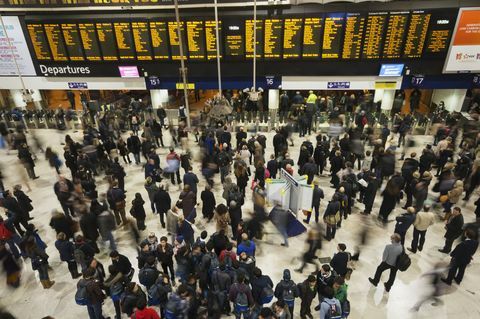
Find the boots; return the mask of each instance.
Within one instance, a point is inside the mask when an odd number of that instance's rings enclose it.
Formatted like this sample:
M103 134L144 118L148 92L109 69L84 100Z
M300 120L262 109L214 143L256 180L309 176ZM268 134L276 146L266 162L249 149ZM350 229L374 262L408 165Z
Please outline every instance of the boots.
M41 280L41 283L44 289L48 289L54 285L55 283L55 281L47 280Z

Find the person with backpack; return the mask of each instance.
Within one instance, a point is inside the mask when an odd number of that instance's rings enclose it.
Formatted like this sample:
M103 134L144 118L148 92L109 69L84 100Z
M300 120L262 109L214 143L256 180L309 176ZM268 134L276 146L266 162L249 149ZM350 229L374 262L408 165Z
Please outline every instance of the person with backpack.
M279 301L274 302L272 306L272 309L274 313L276 319L292 319L293 315L290 312L288 307L284 301L282 300L277 300Z
M55 243L55 246L59 252L61 261L67 262L69 271L73 280L81 276L78 271L77 264L75 260L74 252L75 248L73 243L69 241L65 233L60 232L57 236L57 239Z
M146 229L145 222L146 215L145 210L143 206L145 203L140 193L136 193L135 198L132 202L132 206L130 210L130 214L135 218L136 222L137 228L141 231Z
M77 235L75 238L74 255L76 263L81 266L82 272L86 270L89 266L92 260L94 259L95 251L94 247L92 246L90 242L86 241L82 235Z
M44 289L48 289L52 287L55 283L55 281L50 280L48 269L48 260L49 256L45 253L44 249L37 244L34 236L27 236L22 242L23 249L24 253L24 257L30 258L33 271L38 271L40 281Z
M136 310L133 313L130 318L133 319L160 319L160 317L156 311L152 308L147 307L147 304L145 300L139 300L139 301L136 306Z
M255 267L253 271L253 276L250 280L252 288L252 296L255 302L256 308L261 309L263 305L271 302L274 296L274 292L273 289L274 285L271 279L268 275L263 275L261 268Z
M146 303L146 296L141 287L134 282L128 283L124 293L121 298L120 302L122 313L126 314L130 317L134 312L134 310L138 303L142 301Z
M178 288L176 292L173 292L170 296L165 308L165 314L164 319L184 319L188 318L189 309L191 305L190 304L193 297L191 291L186 284L181 284Z
M327 287L324 292L324 298L320 305L320 319L338 319L342 318L342 311L341 306L339 300L334 297L334 291L332 287Z
M297 285L299 293L299 296L301 300L301 306L300 315L301 319L305 319L306 317L313 318L311 311L311 305L313 301L317 294L317 281L314 275L309 275L307 279L303 282Z
M122 315L120 304L120 299L125 289L125 278L117 269L113 264L108 267L109 273L109 277L105 281L102 286L103 289L105 289L112 300L115 310L115 319L121 319Z
M328 204L323 216L323 219L326 225L326 233L325 240L329 241L335 238L336 231L337 227L337 223L341 220L340 209L340 204L337 192L332 198L332 199Z
M158 278L160 273L157 269L155 263L155 257L153 256L148 256L145 265L139 271L138 277L139 279L140 284L144 285L148 291L152 285L156 282Z
M342 312L342 318L347 318L350 312L350 303L348 299L348 293L347 295L348 286L345 282L345 278L339 276L337 277L336 277L333 285L334 293L335 298L339 301L341 306Z
M90 319L103 319L102 306L105 296L101 289L100 283L94 279L95 271L93 268L90 267L85 270L83 274L83 278L78 281L77 286L77 291L75 295L75 299L77 304L87 306L88 315Z
M168 300L168 294L172 292L172 287L167 276L161 273L154 285L153 284L147 292L148 294L148 306L159 306L160 310L161 317L164 318L165 316L165 308L167 304Z
M240 273L237 277L237 282L232 285L229 291L229 299L234 305L234 310L235 318L239 319L243 316L244 319L249 318L250 312L251 307L253 307L254 303L251 290L249 286L245 282L245 276Z
M289 270L285 269L283 273L283 279L276 285L274 294L277 299L285 302L288 306L291 314L293 314L295 300L299 295L298 287L292 279L291 281L291 275Z
M404 252L403 247L401 244L401 236L395 233L390 237L391 241L391 244L386 245L384 250L381 264L377 268L374 278L369 277L368 279L372 285L377 286L382 274L385 270L390 269L390 275L388 281L384 283L385 289L388 293L389 292L395 280L396 275L397 271L397 260L399 256Z
M221 263L218 270L214 271L211 277L211 289L207 292L212 294L215 299L213 304L217 303L221 313L226 315L230 315L231 308L229 301L228 296L233 280L229 273L227 273L227 268L226 263Z
M115 179L111 184L111 188L107 191L107 199L110 206L114 213L117 225L125 225L129 223L126 217L125 210L125 204L126 204L125 200L126 196L124 191L118 187L118 183Z

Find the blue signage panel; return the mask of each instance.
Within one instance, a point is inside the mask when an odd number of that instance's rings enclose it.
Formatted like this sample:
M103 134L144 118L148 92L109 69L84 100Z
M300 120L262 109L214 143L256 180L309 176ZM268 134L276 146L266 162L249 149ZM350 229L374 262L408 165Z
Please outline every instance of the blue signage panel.
M146 88L150 90L153 89L162 89L161 82L159 78L155 76L150 76L145 78Z
M399 77L397 76L402 76L403 68L404 68L404 64L382 64L381 67L380 71L379 76L386 76L384 77L392 76Z
M88 86L86 82L68 82L68 88L71 89L88 89Z
M329 89L346 89L350 88L350 82L342 81L340 82L328 82L327 87Z
M441 75L417 75L403 76L402 89L409 89L413 88L424 89L467 89L476 88L480 87L480 76L472 74L445 74Z

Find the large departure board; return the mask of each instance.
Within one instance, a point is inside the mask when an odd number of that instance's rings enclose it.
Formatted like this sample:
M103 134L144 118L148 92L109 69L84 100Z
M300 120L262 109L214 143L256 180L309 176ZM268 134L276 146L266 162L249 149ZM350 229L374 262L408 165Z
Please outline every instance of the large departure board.
M113 28L111 23L96 23L96 27L98 36L99 43L102 54L103 60L108 61L118 61L117 50L117 46L116 42Z
M363 52L362 57L368 59L376 59L380 58L382 53L383 43L386 27L388 17L388 13L384 12L379 12L375 13L369 13L367 20L366 30L364 39Z
M216 22L214 21L205 21L205 35L206 49L207 59L210 60L215 59L217 58L216 29ZM218 32L220 36L222 33L222 21L218 21ZM222 50L220 49L219 54L220 58L222 58ZM221 49L222 48L221 41L218 42L220 42L220 47ZM220 39L221 40L221 36Z
M347 13L346 17L345 28L345 34L343 44L342 59L359 59L361 56L361 52L363 35L365 27L365 15L358 13Z
M447 52L450 39L452 35L452 31L455 24L455 19L453 16L445 15L438 15L434 17L432 16L430 20L430 24L424 52L431 55L434 55Z
M63 38L61 29L59 24L48 23L44 24L45 30L51 53L54 61L68 61L67 50L66 52L65 44Z
M172 54L172 59L175 60L180 60L182 59L180 52L180 40L178 36L178 32L177 29L178 27L176 22L171 21L169 22L168 23L168 31L170 43L170 46ZM186 60L188 52L187 51L187 47L185 39L185 26L184 22L180 22L180 34L182 38L183 50L184 57L182 57Z
M48 42L46 38L44 29L42 24L32 23L27 25L28 30L31 42L33 46L36 58L40 61L46 61L51 60L51 56Z
M129 22L115 22L114 25L115 36L117 43L118 52L121 60L131 60L135 59L135 53L134 44L131 27Z
M189 59L194 60L201 60L205 59L206 54L205 53L205 38L204 21L187 21L187 35Z
M282 42L283 24L283 20L279 19L266 19L264 23L264 58L280 58L282 54Z
M83 49L85 53L85 56L88 61L101 61L102 59L97 36L96 29L94 23L79 23L78 26L82 43Z
M417 58L421 57L423 50L427 34L430 18L431 14L424 11L414 11L410 16L410 22L408 30L408 34L406 39L403 57L410 58Z
M245 56L248 58L254 58L254 20L245 20ZM264 21L257 18L256 25L256 57L260 59L263 55L263 41L264 43L263 34L263 29Z
M284 20L283 39L283 59L293 59L300 58L302 50L302 42L303 18L289 18Z
M323 22L323 17L309 17L304 19L303 45L302 56L304 58L319 58L322 38Z
M383 49L383 58L400 58L402 54L402 50L406 34L407 27L408 23L409 13L408 11L404 12L391 12L389 18L386 35L384 48Z
M244 50L245 43L244 30L244 26L237 21L233 21L225 23L225 30L224 28L225 36L225 53L226 57L236 60L237 59L241 59L245 54L245 48Z
M65 23L60 25L61 27L65 44L68 54L70 61L84 61L85 59L83 53L81 42L80 34L76 23Z
M167 23L165 22L149 22L153 53L154 60L168 60L170 57L168 42L168 38Z
M150 40L148 22L144 21L131 22L134 45L136 53L137 60L142 61L152 61L152 50Z
M345 17L343 13L338 14L328 14L325 19L325 24L324 28L323 41L322 53L321 55L322 59L336 59L340 58L342 47L342 40L344 28L344 23Z

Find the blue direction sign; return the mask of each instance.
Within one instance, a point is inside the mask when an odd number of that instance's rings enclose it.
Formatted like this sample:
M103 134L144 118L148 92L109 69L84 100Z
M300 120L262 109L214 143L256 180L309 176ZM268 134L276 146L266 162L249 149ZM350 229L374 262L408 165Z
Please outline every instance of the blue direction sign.
M346 89L350 88L350 82L344 81L340 81L342 82L328 82L327 87L329 89Z
M88 89L88 86L86 82L68 82L68 88L71 89Z

